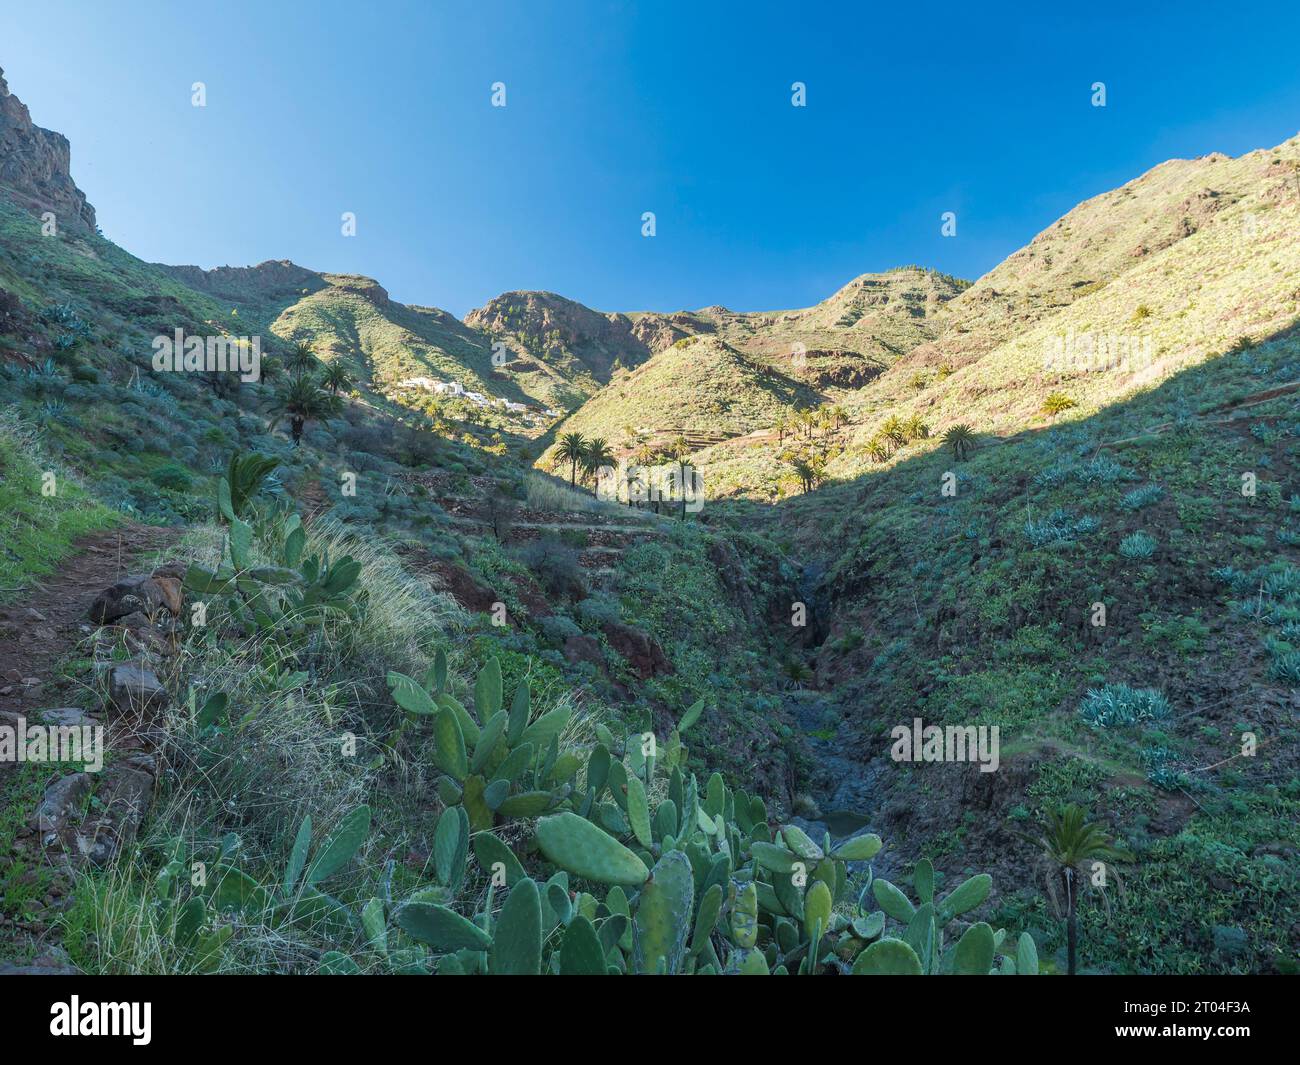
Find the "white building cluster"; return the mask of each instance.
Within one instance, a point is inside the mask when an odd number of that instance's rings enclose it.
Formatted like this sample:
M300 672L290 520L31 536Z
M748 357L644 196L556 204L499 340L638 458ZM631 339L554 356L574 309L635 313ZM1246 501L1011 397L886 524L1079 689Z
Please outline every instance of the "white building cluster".
M531 408L526 404L499 398L490 397L480 392L467 390L459 381L437 381L424 375L403 380L399 386L403 388L415 388L450 398L463 399L479 407L502 409L509 413L527 416L535 416L538 412L535 408ZM558 417L562 412L549 408L540 412L548 417Z

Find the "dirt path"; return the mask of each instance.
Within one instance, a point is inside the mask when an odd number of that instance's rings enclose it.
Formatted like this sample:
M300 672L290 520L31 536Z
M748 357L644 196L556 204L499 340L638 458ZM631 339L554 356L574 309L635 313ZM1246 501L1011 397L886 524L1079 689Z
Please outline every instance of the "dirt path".
M0 607L0 709L17 713L63 705L62 698L71 694L72 682L64 682L54 674L58 665L93 628L86 613L98 592L128 574L132 565L147 553L163 549L177 539L179 530L131 524L95 533L77 542L69 556L57 565L53 573L39 579L17 594L14 603Z
M87 613L99 592L132 572L149 553L164 549L176 541L180 531L132 524L93 534L78 541L51 574L20 590L14 602L0 608L0 722L15 728L20 718L40 720L42 711L76 706L85 677L61 678L56 672L95 629ZM52 779L85 776L58 769L34 778L9 761L0 763L0 973L75 972L61 946L60 917L70 903L73 886L68 862L44 847L35 808ZM134 780L141 783L136 795L152 788L152 780L131 769L129 756L97 782L106 813L119 815L124 803L136 801L123 786ZM111 728L107 740L109 747L118 747Z

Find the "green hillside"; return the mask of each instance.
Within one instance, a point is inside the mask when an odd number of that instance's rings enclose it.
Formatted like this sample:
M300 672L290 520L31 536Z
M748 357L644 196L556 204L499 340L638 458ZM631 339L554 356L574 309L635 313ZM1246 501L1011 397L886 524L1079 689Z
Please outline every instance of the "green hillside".
M556 434L580 433L589 438L601 438L622 449L633 450L637 439L648 442L651 447L662 448L681 435L692 441L738 436L772 425L780 415L817 404L819 396L809 387L746 356L713 336L684 338L630 372L621 374L556 428ZM546 469L553 460L552 448L537 463Z
M1300 926L1300 368L1300 137L1271 150L1167 163L1076 208L973 284L917 267L862 275L810 309L602 313L551 292L508 292L466 316L394 302L375 280L276 262L211 270L144 263L98 234L56 135L35 127L0 82L0 717L109 722L104 771L0 762L0 968L107 973L876 974L1295 973ZM604 440L617 459L702 473L703 509L593 499L559 439ZM1044 876L1062 882L1035 829L1077 815L1105 841L1071 864L1105 887L1078 899L1078 959ZM262 375L248 382L213 368L157 370L154 343L176 334L262 340ZM923 724L993 739L988 758L899 754ZM50 197L71 223L45 236L38 213Z

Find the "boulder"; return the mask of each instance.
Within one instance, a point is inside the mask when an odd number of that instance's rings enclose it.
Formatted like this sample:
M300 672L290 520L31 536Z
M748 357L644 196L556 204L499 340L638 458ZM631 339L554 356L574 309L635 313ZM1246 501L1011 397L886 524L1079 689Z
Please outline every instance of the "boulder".
M153 582L162 594L164 607L174 616L180 616L183 604L182 580L173 576L162 576L156 571L152 578Z
M148 575L137 575L124 578L100 593L93 602L89 611L90 620L101 625L110 623L138 612L148 618L155 616L160 610L166 609L178 614L180 605L178 593L163 587L159 580L172 580L168 578L156 579ZM169 602L176 604L174 610L169 606Z
M123 664L112 667L109 676L109 700L113 708L120 714L135 714L142 715L158 713L166 709L169 700L166 690L154 673L138 665Z
M77 810L78 806L90 790L92 779L90 774L82 772L69 774L56 780L48 786L37 812L37 830L43 834L60 832Z

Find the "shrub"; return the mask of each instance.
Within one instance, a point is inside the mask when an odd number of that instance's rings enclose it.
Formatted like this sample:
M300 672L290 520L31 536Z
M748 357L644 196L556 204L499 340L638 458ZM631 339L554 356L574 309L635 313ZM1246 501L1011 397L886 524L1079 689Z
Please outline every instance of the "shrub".
M586 589L578 559L578 552L555 536L547 536L521 546L515 553L517 559L535 574L544 587L552 596L577 600L585 597Z
M1050 416L1054 416L1077 406L1076 401L1066 394L1059 391L1054 391L1045 398L1042 408L1043 412Z
M178 464L170 463L158 467L150 475L151 481L160 488L177 491L187 491L192 485L193 479L188 470Z
M571 619L563 615L551 615L542 618L539 623L543 632L549 640L558 643L563 643L568 639L582 634L581 628Z

